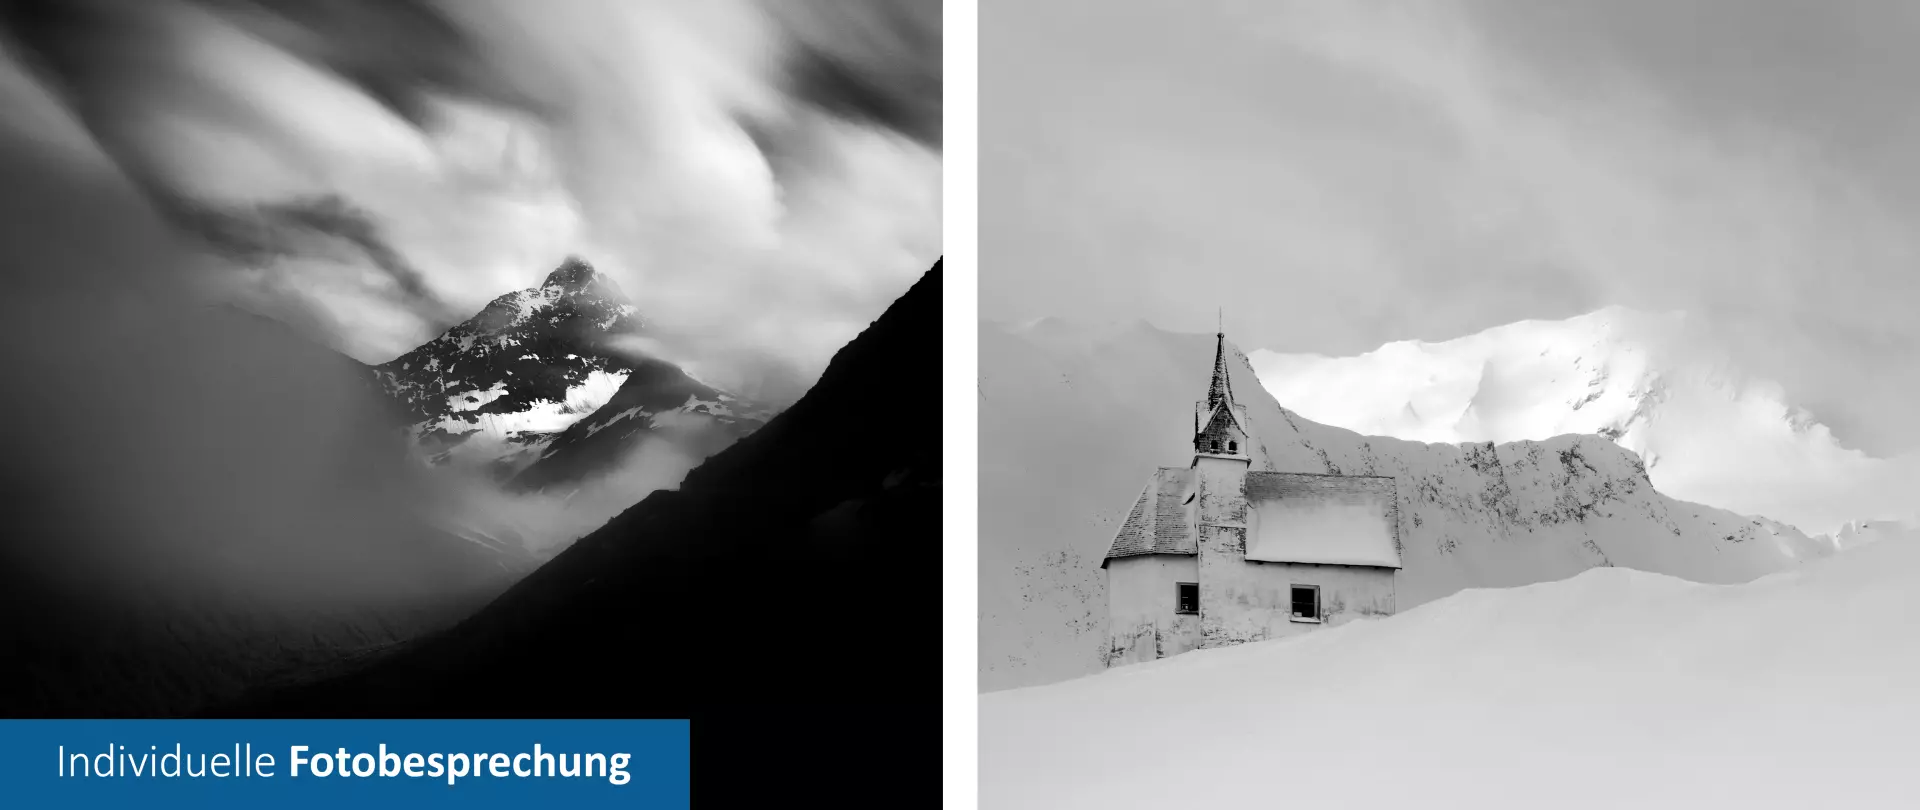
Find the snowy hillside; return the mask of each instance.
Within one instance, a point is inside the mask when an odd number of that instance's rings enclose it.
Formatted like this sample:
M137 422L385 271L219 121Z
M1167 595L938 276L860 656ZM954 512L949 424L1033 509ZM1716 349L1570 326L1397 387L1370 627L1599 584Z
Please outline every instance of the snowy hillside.
M1118 523L1155 467L1188 462L1193 401L1205 392L1212 356L1212 336L1173 334L1143 324L1093 329L1046 321L1016 329L980 324L981 686L987 691L1072 677L1098 669L1104 641L1104 580L1098 566ZM1741 582L1828 554L1833 547L1780 524L1671 499L1655 491L1637 459L1602 437L1570 435L1517 444L1435 445L1368 437L1289 414L1259 389L1245 356L1235 351L1230 370L1259 442L1252 447L1253 469L1397 476L1405 566L1397 584L1402 610L1469 587L1510 586L1564 578L1598 566L1632 567L1707 582Z
M1888 540L1740 586L1703 585L1643 572L1600 568L1567 580L1511 589L1466 591L1390 618L1362 621L1290 639L1196 652L1063 683L981 696L979 750L981 808L1122 808L1303 806L1335 808L1920 807L1920 784L1909 775L1920 750L1920 646L1907 641L1920 617L1920 540Z
M1920 459L1884 460L1844 447L1811 414L1787 402L1779 385L1744 375L1723 356L1702 349L1708 342L1681 313L1650 314L1615 307L1560 321L1523 321L1445 342L1397 341L1360 356L1338 358L1257 350L1249 356L1267 391L1303 417L1369 434L1430 442L1536 441L1569 432L1606 435L1644 459L1652 482L1666 494L1743 513L1768 515L1810 533L1833 533L1844 521L1894 519L1916 515L1912 492L1920 491Z
M1840 550L1852 549L1871 543L1893 540L1920 543L1920 521L1899 521L1850 522L1831 536L1833 544Z

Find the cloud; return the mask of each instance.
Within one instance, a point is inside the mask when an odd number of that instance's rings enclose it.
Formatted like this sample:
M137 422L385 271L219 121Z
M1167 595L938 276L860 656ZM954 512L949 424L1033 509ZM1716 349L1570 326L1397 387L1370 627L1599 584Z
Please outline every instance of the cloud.
M454 313L474 311L499 293L532 285L570 252L585 255L635 293L666 339L730 372L748 386L760 366L809 381L831 354L939 254L938 206L915 202L939 196L939 4L716 2L350 2L319 4L242 0L124 4L87 0L73 4L18 3L4 19L11 36L121 170L157 200L191 200L174 208L254 217L308 200L337 200L361 221L358 257L330 248L273 259L284 282L269 289L339 331L321 338L365 360L382 361L431 336ZM851 294L807 294L816 280L837 291L853 282ZM372 333L349 331L370 313L383 325ZM245 281L232 295L261 297L261 285ZM380 271L349 284L353 266Z
M469 536L477 535L523 549L542 561L566 549L575 540L591 532L656 490L676 489L684 476L704 458L669 441L648 439L622 457L616 466L553 492L504 492L480 470L456 470L435 477L429 496L450 531Z
M1403 338L1443 339L1526 318L1561 318L1610 304L1696 313L1753 374L1776 379L1851 445L1885 455L1920 446L1920 429L1902 405L1920 392L1920 369L1907 362L1920 332L1903 313L1917 297L1910 205L1888 194L1873 172L1832 150L1838 132L1860 137L1873 118L1857 110L1838 123L1820 112L1840 103L1762 87L1766 76L1797 75L1800 89L1837 88L1814 80L1836 70L1855 79L1896 75L1886 56L1783 46L1789 10L1750 24L1733 5L1592 4L1564 15L1534 4L1144 4L1106 15L1079 14L1071 2L984 10L982 45L1003 55L982 73L983 311L990 317L1145 317L1168 328L1206 329L1219 305L1244 345L1344 355ZM1746 65L1770 64L1747 82L1689 76L1614 39L1617 32L1662 32L1672 56L1691 47L1699 65L1730 77ZM1824 26L1829 41L1867 21Z

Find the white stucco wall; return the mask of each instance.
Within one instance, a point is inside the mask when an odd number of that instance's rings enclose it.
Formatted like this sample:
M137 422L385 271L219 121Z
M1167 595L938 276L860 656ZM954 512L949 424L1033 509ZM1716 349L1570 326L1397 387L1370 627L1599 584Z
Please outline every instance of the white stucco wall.
M1346 622L1358 617L1391 615L1396 609L1393 569L1334 565L1244 562L1237 566L1214 566L1202 588L1215 590L1214 604L1225 606L1218 615L1208 615L1208 621L1217 625L1222 639L1237 642L1281 637ZM1319 586L1322 623L1294 622L1291 617L1291 587L1297 584Z
M1109 611L1109 666L1146 661L1187 651L1198 646L1198 616L1175 614L1178 582L1199 582L1197 564L1193 555L1141 555L1110 560L1107 567Z

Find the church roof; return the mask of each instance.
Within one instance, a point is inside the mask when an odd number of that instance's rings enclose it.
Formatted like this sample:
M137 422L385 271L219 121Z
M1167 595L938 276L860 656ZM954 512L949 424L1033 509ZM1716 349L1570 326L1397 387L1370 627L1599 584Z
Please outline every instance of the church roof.
M1228 422L1231 426L1250 438L1252 434L1242 414L1243 407L1236 402L1233 396L1225 350L1224 333L1217 333L1216 338L1216 355L1209 385L1205 400L1196 403L1195 418L1195 436L1210 429L1224 406Z
M1207 396L1207 406L1210 411L1215 408L1222 402L1227 402L1230 406L1233 401L1224 349L1224 332L1216 334L1216 355Z
M1248 539L1245 558L1252 561L1354 566L1401 569L1399 511L1394 477L1265 471L1251 471L1244 478L1244 494L1256 519L1263 513L1263 505L1278 502L1314 505L1321 513L1320 518L1290 519L1301 512L1267 514L1268 519L1281 518L1279 525L1263 526ZM1330 530L1325 515L1338 511L1344 513L1340 519L1346 530ZM1372 526L1374 530L1356 530L1360 526Z
M1197 553L1193 520L1194 513L1187 497L1194 492L1195 472L1192 468L1163 467L1156 470L1139 496L1113 540L1105 559L1151 554L1175 554L1192 555Z
M1225 407L1216 406L1210 410L1203 412L1199 419L1199 425L1198 432L1203 433L1211 429L1216 421L1221 419L1223 413L1227 425L1238 430L1241 434L1251 438L1253 434L1249 427L1243 420L1243 407L1229 402Z

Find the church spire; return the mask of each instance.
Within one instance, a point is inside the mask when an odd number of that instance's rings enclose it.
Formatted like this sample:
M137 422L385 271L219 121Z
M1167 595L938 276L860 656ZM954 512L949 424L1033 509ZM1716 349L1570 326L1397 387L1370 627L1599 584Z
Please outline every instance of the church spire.
M1216 332L1216 353L1211 379L1205 400L1195 402L1195 431L1193 443L1196 463L1202 458L1227 458L1247 461L1250 436L1246 426L1246 416L1234 399L1230 381L1224 331Z
M1217 340L1216 355L1211 380L1207 394L1206 407L1210 411L1223 402L1233 402L1224 350L1224 333L1220 332L1215 335Z

